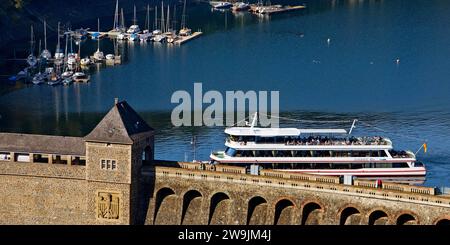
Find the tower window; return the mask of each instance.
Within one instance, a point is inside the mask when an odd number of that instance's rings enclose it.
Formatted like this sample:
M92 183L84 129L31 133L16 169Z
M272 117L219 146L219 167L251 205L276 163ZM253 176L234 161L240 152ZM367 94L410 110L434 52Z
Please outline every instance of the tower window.
M116 170L117 168L116 160L104 159L103 158L100 162L100 165L101 169L106 170Z

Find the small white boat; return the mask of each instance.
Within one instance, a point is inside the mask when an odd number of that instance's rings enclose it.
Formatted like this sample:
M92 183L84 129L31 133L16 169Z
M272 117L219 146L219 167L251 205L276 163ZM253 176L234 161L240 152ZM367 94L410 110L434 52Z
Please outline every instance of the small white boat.
M165 41L167 37L165 35L161 34L154 36L153 41L157 42L161 42Z
M46 49L44 50L43 50L41 54L41 58L48 60L51 59L51 55L52 56L50 51Z
M93 57L95 62L100 62L104 60L105 58L104 53L102 51L98 50L94 53Z
M77 66L77 60L75 56L73 56L69 55L67 61L67 65L68 69L73 70L75 70Z
M72 78L74 82L89 82L90 78L91 77L87 75L83 72L76 72L73 76Z
M120 40L126 40L127 39L127 35L125 33L121 33L117 35L117 39Z
M30 67L34 67L37 63L37 59L34 55L30 54L27 58L27 62Z
M59 60L60 59L64 59L64 54L62 50L61 49L57 49L59 50L56 50L55 57L55 59Z
M173 35L168 35L167 38L167 43L174 43L177 39L178 41L178 36L173 33L171 34Z
M140 29L138 25L132 25L127 31L128 34L132 34L139 33L140 31Z
M244 11L249 9L250 7L250 5L246 3L242 2L238 2L234 4L232 8L233 11Z
M218 3L214 3L213 6L212 4L213 8L218 9L228 9L232 7L234 5L228 2L216 2Z
M179 36L190 36L192 34L192 30L188 28L182 28L179 32Z
M91 64L91 60L87 57L85 58L84 58L80 60L80 64L83 66L87 66Z
M62 73L61 76L62 79L71 78L73 76L74 72L72 71L66 71Z
M116 57L112 54L107 54L106 56L106 60L114 60L115 58Z
M43 74L39 72L40 73L35 74L32 80L32 83L36 85L38 85L44 83L46 79L46 75Z

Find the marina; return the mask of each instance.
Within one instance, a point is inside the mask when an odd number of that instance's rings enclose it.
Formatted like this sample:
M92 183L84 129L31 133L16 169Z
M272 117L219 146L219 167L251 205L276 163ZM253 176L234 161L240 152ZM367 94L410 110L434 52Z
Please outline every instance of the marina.
M10 82L22 81L36 85L44 84L46 83L51 86L62 85L69 85L73 82L87 83L91 80L89 74L85 74L94 64L103 64L107 66L114 66L122 64L122 54L120 54L117 47L119 42L154 42L181 45L198 37L203 34L201 31L193 32L186 26L186 0L184 0L181 25L179 31L176 30L176 15L170 19L170 5L164 6L164 2L161 2L161 7L160 16L158 16L158 6L154 7L155 15L154 30L150 30L150 5L147 5L146 10L145 28L142 31L138 23L136 5L134 5L134 12L131 26L127 28L125 22L125 16L122 7L119 14L119 1L117 0L115 9L113 29L105 32L101 30L100 17L97 21L97 31L92 31L91 28L80 28L73 31L71 29L61 30L59 22L57 32L57 44L54 58L47 46L47 24L45 19L43 24L44 28L44 50L40 50L41 44L39 44L39 56L35 58L34 53L35 38L33 30L33 26L31 26L31 42L30 53L27 59L28 66L17 74L9 77ZM97 50L91 55L81 59L81 45L87 38L97 42ZM101 49L101 40L108 38L113 42L114 48L114 54L105 54ZM60 41L61 37L65 37L66 45L65 54L61 48ZM73 49L73 44L78 45L78 51L76 54ZM68 46L70 43L70 52L68 52ZM176 5L172 11L176 12ZM73 75L69 77L69 70ZM166 18L164 15L167 6Z

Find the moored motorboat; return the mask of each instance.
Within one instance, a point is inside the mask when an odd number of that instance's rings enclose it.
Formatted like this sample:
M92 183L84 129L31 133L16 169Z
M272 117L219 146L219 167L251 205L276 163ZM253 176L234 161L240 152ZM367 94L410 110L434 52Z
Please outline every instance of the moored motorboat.
M250 5L247 3L242 2L238 2L234 4L232 8L233 11L245 11L249 9L250 9Z
M228 9L232 7L233 5L232 3L228 2L216 2L212 4L213 8L216 9Z
M74 72L69 70L67 71L66 71L61 74L61 78L63 79L70 78L73 76Z
M115 59L115 55L111 54L107 54L106 56L106 60L114 60Z
M32 79L32 83L36 85L43 84L45 82L47 75L44 74L40 72L36 74L35 74Z
M91 64L91 60L87 57L80 60L81 67L82 66L89 66Z
M90 76L85 74L84 72L76 72L73 76L72 78L74 82L89 82L90 80Z

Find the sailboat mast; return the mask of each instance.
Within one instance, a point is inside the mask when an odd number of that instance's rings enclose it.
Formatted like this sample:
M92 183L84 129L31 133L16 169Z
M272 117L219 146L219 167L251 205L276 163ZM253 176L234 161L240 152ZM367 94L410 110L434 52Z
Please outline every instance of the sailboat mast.
M186 0L184 0L183 12L182 17L181 29L185 29L186 27Z
M34 53L34 41L35 43L34 38L34 30L32 24L31 27L31 33L30 48L30 54L33 55Z
M67 56L68 50L68 38L66 33L65 37L66 35L66 41L65 50L65 54L64 58L65 56L64 63L64 67L66 64L66 62L68 58Z
M73 53L73 36L70 37L71 53Z
M101 50L100 49L100 21L98 17L98 31L99 35L98 42L98 50L97 51Z
M155 7L155 17L154 30L157 30L158 28L157 13L158 12L157 9L158 9L156 5Z
M126 29L125 24L124 16L123 9L122 7L121 9L121 29L124 30Z
M47 38L46 33L46 20L44 20L44 47L46 51L47 49L47 39L46 36Z
M134 12L133 23L135 26L137 21L136 16L136 5L134 5Z
M149 8L149 3L147 6L147 11L146 22L147 20L146 26L147 24L146 29L149 30L150 30L150 23Z
M57 51L55 52L60 52L60 22L58 22L57 39L58 37L57 47Z
M114 21L113 28L114 30L118 30L119 21L118 4L118 0L116 2L115 12Z
M173 19L172 24L172 29L175 30L176 30L176 5L174 5L174 10L173 17L174 15Z
M165 31L164 18L164 10L163 3L162 1L161 12L161 31L163 32Z
M170 7L168 4L167 9L167 15L166 28L166 32L169 32L170 28Z

